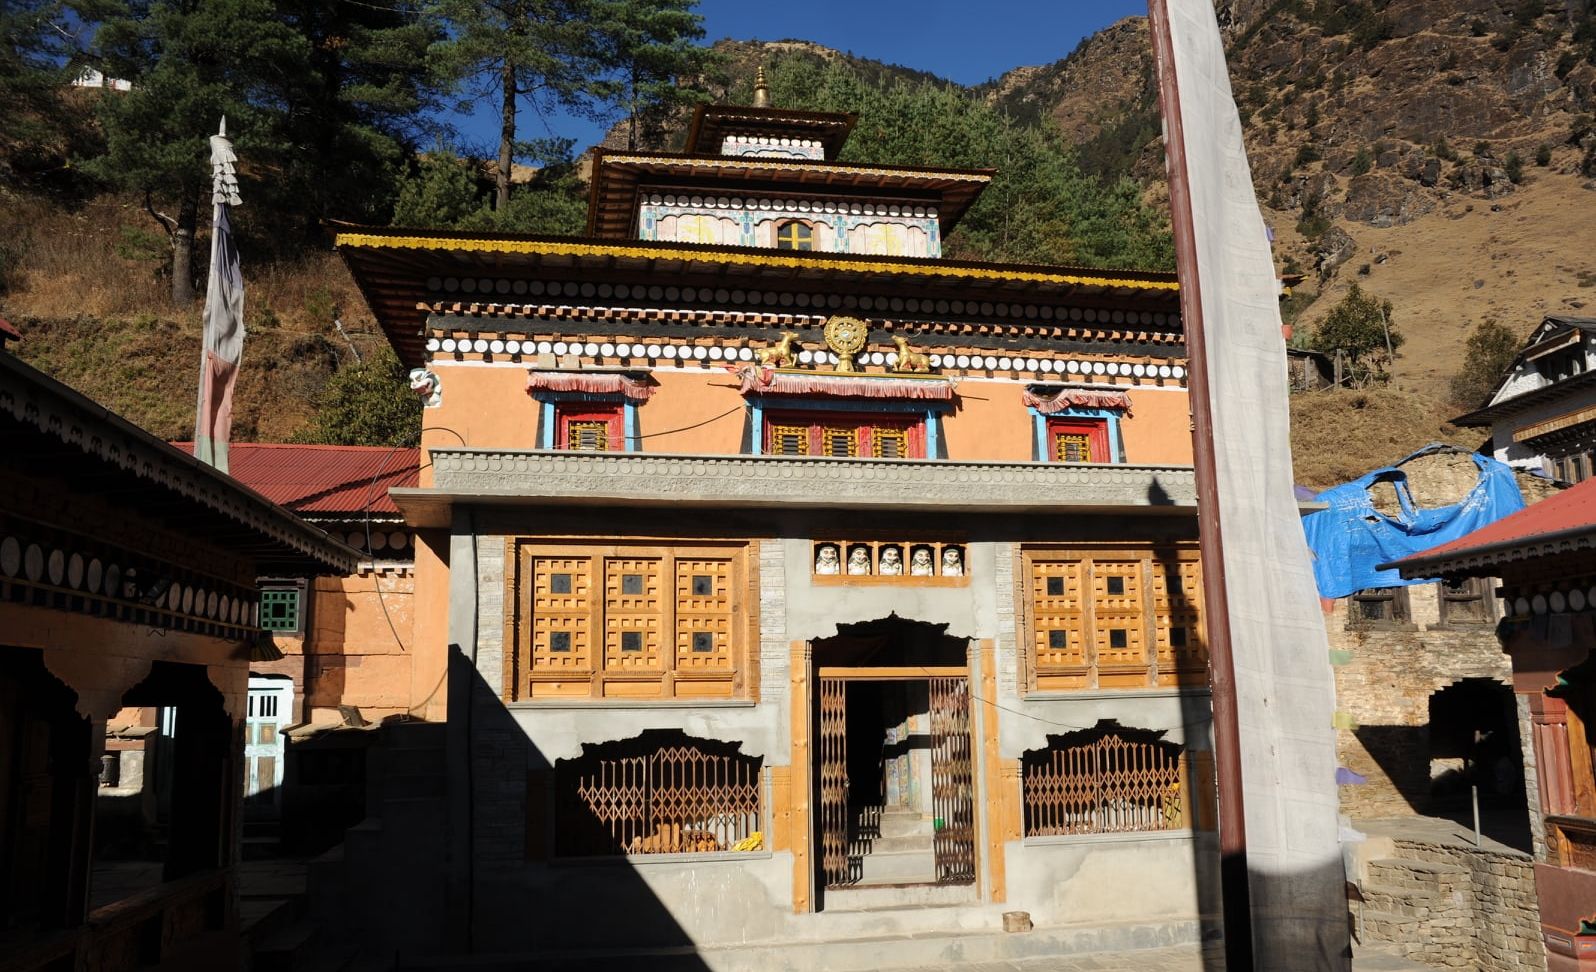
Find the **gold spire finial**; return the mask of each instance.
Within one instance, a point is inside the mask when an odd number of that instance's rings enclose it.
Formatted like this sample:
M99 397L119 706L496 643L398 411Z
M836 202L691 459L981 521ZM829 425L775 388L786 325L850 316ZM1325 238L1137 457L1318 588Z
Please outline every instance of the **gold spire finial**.
M756 107L769 107L770 103L769 89L762 64L757 67L754 89L753 104Z

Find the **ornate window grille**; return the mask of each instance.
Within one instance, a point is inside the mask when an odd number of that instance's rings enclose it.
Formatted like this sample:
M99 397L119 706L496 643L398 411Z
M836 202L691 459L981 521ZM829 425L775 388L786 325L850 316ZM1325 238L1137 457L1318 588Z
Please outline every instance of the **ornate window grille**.
M1187 758L1179 745L1161 740L1162 733L1126 728L1110 723L1095 729L1049 738L1048 748L1027 751L1022 758L1025 837L1178 830L1190 827Z
M556 855L570 857L683 853L745 852L763 850L761 758L740 753L741 744L694 738L675 730L649 730L632 739L585 746L583 756L556 764L557 806L555 840Z

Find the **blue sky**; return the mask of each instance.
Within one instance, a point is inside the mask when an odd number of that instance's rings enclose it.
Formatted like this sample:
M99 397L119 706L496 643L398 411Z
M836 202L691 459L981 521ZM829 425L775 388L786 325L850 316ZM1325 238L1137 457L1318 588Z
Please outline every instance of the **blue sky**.
M1128 16L1147 13L1145 0L924 0L915 3L903 0L700 0L699 9L705 20L706 39L808 40L865 57L928 71L963 84L977 84L1018 66L1048 63L1065 57L1083 37ZM523 111L521 129L525 138L552 134L576 139L578 152L598 140L604 126L579 119L550 117L545 123ZM497 143L497 115L491 110L453 119L466 145L480 149Z

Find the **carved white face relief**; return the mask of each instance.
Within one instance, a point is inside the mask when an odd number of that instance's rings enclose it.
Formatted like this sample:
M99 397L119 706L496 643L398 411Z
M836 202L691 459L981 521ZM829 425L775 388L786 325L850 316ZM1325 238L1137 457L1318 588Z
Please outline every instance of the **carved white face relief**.
M871 561L868 549L862 546L854 548L850 554L848 562L848 574L853 575L867 575L871 573Z
M934 571L934 564L930 548L922 547L916 547L911 554L910 573L914 576L931 576Z
M827 544L820 547L818 551L814 569L816 574L835 575L840 572L840 561L837 547Z
M942 558L942 575L947 576L961 576L963 572L962 556L959 548L949 547L944 550Z
M903 567L900 551L894 547L888 547L882 551L881 556L880 573L884 575L902 575Z

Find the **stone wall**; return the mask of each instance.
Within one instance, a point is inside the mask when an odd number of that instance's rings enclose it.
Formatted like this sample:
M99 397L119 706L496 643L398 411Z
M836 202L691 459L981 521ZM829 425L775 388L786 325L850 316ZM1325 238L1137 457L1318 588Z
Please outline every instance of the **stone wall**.
M1409 957L1435 967L1476 969L1486 972L1513 972L1546 969L1532 859L1496 844L1478 848L1447 839L1393 837L1372 839L1363 850L1359 871L1360 903L1355 906L1360 942L1386 942Z
M1336 730L1339 763L1368 779L1366 783L1341 787L1342 810L1354 817L1402 816L1425 812L1429 802L1430 778L1429 702L1431 695L1463 679L1484 678L1511 685L1511 664L1495 637L1494 624L1447 625L1441 622L1437 584L1409 586L1410 622L1375 628L1348 627L1351 599L1336 599L1325 618L1334 667L1338 711L1351 718L1352 727Z

